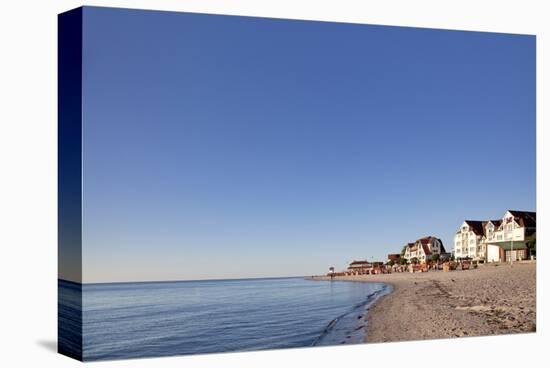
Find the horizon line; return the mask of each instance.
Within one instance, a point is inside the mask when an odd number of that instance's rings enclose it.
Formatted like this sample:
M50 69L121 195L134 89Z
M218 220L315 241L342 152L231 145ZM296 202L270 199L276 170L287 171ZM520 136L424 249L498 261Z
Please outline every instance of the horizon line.
M209 281L242 281L249 280L272 279L299 278L303 278L307 275L296 275L292 276L277 276L255 277L231 278L224 278L202 279L183 279L161 280L154 280L132 281L115 281L93 282L80 282L66 279L59 277L56 279L59 281L83 285L115 284L120 284L153 283L169 283L186 282Z

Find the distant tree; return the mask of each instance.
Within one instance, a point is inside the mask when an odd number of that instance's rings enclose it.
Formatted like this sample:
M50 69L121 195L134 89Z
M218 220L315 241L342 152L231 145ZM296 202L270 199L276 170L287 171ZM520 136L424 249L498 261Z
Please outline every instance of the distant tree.
M407 259L403 258L400 259L400 264L402 265L406 265L407 263Z
M455 261L455 257L453 253L450 258L451 261Z
M391 267L396 263L392 260L390 260L386 263Z
M400 254L402 258L404 256L406 251L407 245L403 246L403 247Z
M417 257L415 257L411 259L411 263L416 264L418 264L419 261Z
M431 259L434 262L438 262L440 258L440 254L432 254Z
M534 234L529 235L526 239L526 244L529 251L529 255L537 256L536 255L536 232L532 233Z

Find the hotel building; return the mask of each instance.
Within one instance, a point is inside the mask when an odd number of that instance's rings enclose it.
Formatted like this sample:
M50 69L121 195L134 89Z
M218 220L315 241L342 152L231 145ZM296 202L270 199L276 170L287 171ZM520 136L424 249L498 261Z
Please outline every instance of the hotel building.
M501 219L484 221L474 221L468 220L464 221L456 233L454 239L454 254L456 258L469 258L480 261L494 262L527 259L529 255L527 244L530 236L536 232L536 212L508 210Z
M433 254L439 254L441 257L446 255L445 249L441 240L433 236L427 236L417 240L413 243L409 243L406 245L405 252L403 256L408 262L415 258L421 263L424 263L428 260L430 260Z

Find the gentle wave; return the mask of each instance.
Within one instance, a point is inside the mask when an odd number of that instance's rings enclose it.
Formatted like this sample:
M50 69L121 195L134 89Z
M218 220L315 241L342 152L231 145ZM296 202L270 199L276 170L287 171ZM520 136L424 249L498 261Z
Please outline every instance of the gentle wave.
M60 344L66 354L86 360L97 360L254 350L356 343L363 342L367 308L381 295L388 292L389 286L379 283L339 282L315 282L297 278L232 280L105 284L78 284L59 282L59 298ZM79 351L79 341L84 349Z
M391 292L391 286L387 286L368 295L364 301L354 306L349 310L330 321L320 335L316 338L312 344L312 346L341 344L358 343L364 341L366 326L366 320L368 308L378 300L381 296ZM345 323L345 327L347 332L345 338L333 333L339 322L341 323L347 317L351 323ZM348 326L353 326L355 321L355 327L351 331ZM340 342L336 341L340 338Z

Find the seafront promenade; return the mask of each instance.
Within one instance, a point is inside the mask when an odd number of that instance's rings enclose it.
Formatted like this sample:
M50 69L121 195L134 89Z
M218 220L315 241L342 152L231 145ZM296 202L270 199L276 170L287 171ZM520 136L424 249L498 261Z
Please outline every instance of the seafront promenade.
M394 288L393 292L381 298L368 312L366 342L383 342L503 334L532 332L536 331L536 262L522 262L511 265L502 263L481 265L475 269L446 272L438 271L351 276L336 276L333 281L382 282L392 284ZM330 277L320 276L308 278L314 280L330 280Z

